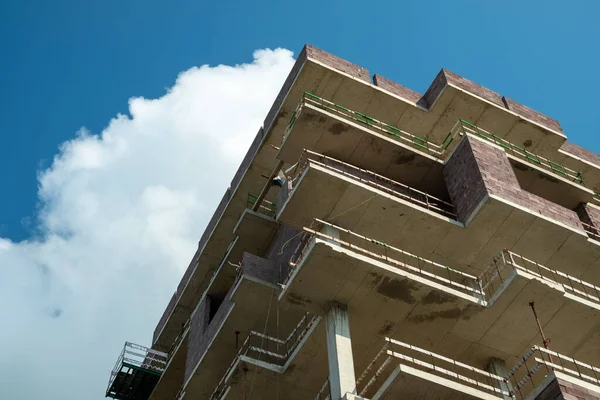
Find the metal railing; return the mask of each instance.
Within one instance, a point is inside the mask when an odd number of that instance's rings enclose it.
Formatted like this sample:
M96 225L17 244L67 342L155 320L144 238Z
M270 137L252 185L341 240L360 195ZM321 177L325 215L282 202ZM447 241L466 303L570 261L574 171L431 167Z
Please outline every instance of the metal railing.
M357 381L357 391L360 396L365 396L373 386L390 367L402 363L414 368L458 383L499 397L511 395L503 386L506 382L505 378L471 366L421 348L387 337L385 344Z
M584 229L590 238L596 240L596 241L600 241L600 233L596 227L590 224L581 221L582 226L583 224Z
M394 267L416 274L441 284L448 285L454 289L478 298L482 298L484 294L479 285L478 278L474 276L394 247L378 240L372 239L317 218L314 218L310 228L304 228L305 233L293 255L290 261L291 270L283 286L286 286L298 265L302 262L310 247L313 238L317 237L337 244L341 246L363 254ZM316 229L325 226L331 227L339 232L339 238L333 237L318 231Z
M129 342L125 342L123 349L115 364L110 376L107 391L109 391L118 374L122 369L124 367L145 369L160 374L164 373L167 363L168 354Z
M542 382L547 374L553 371L557 371L594 385L600 385L600 369L572 358L539 346L533 346L529 352L510 370L505 379L511 383L510 396L525 399ZM539 377L540 370L546 373L543 376ZM526 387L530 387L529 391Z
M388 368L401 363L414 368L496 396L501 399L507 397L525 399L538 387L550 372L556 371L594 385L600 385L600 368L579 361L571 357L534 345L505 376L500 376L415 346L389 338L385 338L385 344L357 381L357 391L361 397L367 394Z
M311 162L315 164L344 175L375 188L424 208L439 213L448 218L457 219L456 209L453 204L422 191L414 188L373 172L316 152L306 149L302 153L294 169L291 173L292 182L295 183Z
M327 378L323 384L321 388L314 399L315 400L331 400L330 386L329 382L329 378Z
M227 383L233 371L236 367L241 357L243 356L279 366L283 366L290 358L306 336L321 318L317 316L312 316L308 313L306 313L297 325L285 339L280 339L255 331L251 331L242 345L233 361L225 372L218 384L210 399L213 400L220 400L227 390Z
M270 217L274 217L276 214L276 204L266 199L263 199L258 208L257 211L261 213ZM254 195L255 194L248 193L247 198L247 202L248 208L252 209L258 200L258 196Z
M437 144L394 126L378 120L363 113L348 108L305 91L301 100L290 120L283 136L283 142L287 139L293 128L297 119L305 104L309 104L313 106L332 113L342 118L394 138L419 150L423 151L443 161L452 149L451 145L458 143L457 139L467 133L478 136L503 148L508 152L528 162L539 166L553 173L564 177L579 184L584 185L581 173L556 162L528 151L524 148L508 141L468 121L461 119L456 122L441 144ZM600 195L597 193L597 201L600 201Z
M405 131L397 127L378 120L363 113L353 110L320 97L308 92L304 92L301 100L290 120L283 136L283 141L285 141L292 130L298 117L306 103L315 107L332 113L346 120L374 130L380 133L393 138L401 142L409 145L434 156L439 157L444 153L440 146L425 139Z
M584 185L581 173L556 162L530 152L525 149L510 142L465 120L459 119L455 124L443 142L441 146L447 146L457 137L469 133L475 135L499 146L503 148L507 153L512 154L529 163L536 165L579 184Z
M500 254L495 257L489 267L481 274L479 278L481 290L485 293L485 297L488 301L503 287L505 283L515 271L521 271L534 276L534 278L546 283L551 287L558 287L572 295L600 305L600 287L584 281L580 279L560 271L549 268L541 264L506 249L504 249Z

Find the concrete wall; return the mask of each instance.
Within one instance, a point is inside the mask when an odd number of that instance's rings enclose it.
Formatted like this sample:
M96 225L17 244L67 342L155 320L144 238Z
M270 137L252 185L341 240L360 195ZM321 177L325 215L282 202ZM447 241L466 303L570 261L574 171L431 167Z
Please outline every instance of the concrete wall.
M265 258L275 263L278 273L278 283L283 283L289 274L290 269L289 262L302 238L302 232L286 225L279 225L276 233L265 254Z
M464 136L443 170L451 199L457 208L460 222L465 222L470 218L479 201L487 195L492 195L527 209L538 215L552 219L567 226L582 230L584 229L576 212L521 189L506 153L501 149L470 136Z
M534 399L537 400L596 400L600 399L598 393L590 391L587 389L562 379L556 378Z
M292 189L292 184L290 180L286 179L283 183L282 187L278 191L275 203L276 203L276 214L280 214L279 213L285 204L293 188Z
M201 353L198 347L202 346L202 338L209 325L211 298L207 295L198 306L198 307L190 322L188 345L188 351L186 357L186 361L185 380L187 380L197 362L199 361Z

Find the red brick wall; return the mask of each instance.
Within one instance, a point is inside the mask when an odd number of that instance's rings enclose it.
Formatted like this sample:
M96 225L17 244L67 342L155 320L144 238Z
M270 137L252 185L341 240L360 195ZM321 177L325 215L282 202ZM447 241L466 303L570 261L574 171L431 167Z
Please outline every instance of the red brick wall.
M489 192L482 175L480 166L472 148L470 141L464 138L457 146L453 154L444 167L443 172L449 194L452 201L456 208L458 219L461 223L466 223L481 202L488 196Z
M400 97L408 100L414 103L416 103L421 99L422 95L414 91L388 79L379 75L375 74L373 77L373 84L383 89Z
M570 382L557 378L550 383L534 400L596 400L600 399L600 396L595 392L590 391L585 388L576 385Z
M190 322L190 326L188 344L188 351L186 357L185 381L187 381L193 369L199 360L202 353L199 348L202 346L202 338L209 324L211 297L206 296L198 306L198 307Z
M322 50L311 45L306 45L302 51L306 51L308 57L347 74L366 82L370 84L370 75L368 70L350 62Z
M487 194L500 198L518 205L540 215L577 229L584 230L580 220L576 212L521 189L506 153L502 150L469 136L465 136L444 168L444 175L451 198L456 207L461 222L468 220L477 205Z
M560 149L570 154L580 158L588 162L597 166L600 168L600 155L597 154L591 151L581 147L573 143L567 141L562 144Z

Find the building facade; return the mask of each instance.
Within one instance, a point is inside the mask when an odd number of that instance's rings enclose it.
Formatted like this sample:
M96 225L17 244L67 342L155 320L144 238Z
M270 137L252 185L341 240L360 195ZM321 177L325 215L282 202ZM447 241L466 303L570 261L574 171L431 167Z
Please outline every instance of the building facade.
M199 247L156 328L150 349L127 342L110 378L107 396L119 399L183 400L196 399L333 399L600 399L600 331L600 194L600 156L569 142L557 121L444 69L423 95L307 44L302 51L199 242Z

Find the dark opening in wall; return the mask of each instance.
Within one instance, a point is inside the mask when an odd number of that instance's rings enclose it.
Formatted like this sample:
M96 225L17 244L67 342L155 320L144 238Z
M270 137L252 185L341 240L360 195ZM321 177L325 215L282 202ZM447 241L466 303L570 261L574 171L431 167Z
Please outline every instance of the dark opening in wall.
M226 295L209 295L210 301L209 312L209 316L208 323L210 323L213 319L224 300Z

